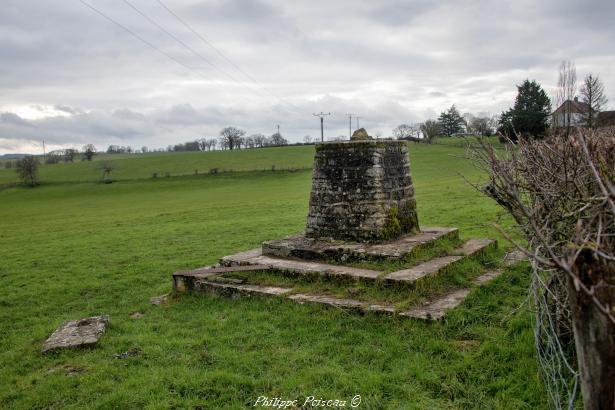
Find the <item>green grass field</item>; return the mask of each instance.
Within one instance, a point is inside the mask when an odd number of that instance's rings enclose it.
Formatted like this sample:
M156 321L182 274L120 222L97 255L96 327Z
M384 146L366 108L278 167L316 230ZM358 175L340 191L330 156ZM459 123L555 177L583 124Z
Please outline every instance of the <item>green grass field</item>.
M311 171L273 172L269 169L311 167L313 146L227 152L160 154L116 158L115 184L101 184L96 162L43 166L41 171L42 185L33 189L15 185L14 171L0 169L0 241L0 408L178 408L233 409L252 407L259 395L303 400L308 396L347 400L360 393L362 409L548 408L539 376L526 300L529 275L527 267L517 266L483 288L479 288L441 324L368 314L361 316L319 306L294 304L276 299L229 300L191 295L176 296L163 306L150 306L148 298L171 291L171 272L211 264L221 256L258 246L260 242L297 232L305 227ZM509 224L497 206L463 182L460 174L475 180L480 174L463 156L465 151L458 146L409 144L421 224L460 227L462 237L499 237L490 224L494 221ZM97 348L40 355L41 342L63 321L98 314L111 315L111 325ZM152 172L189 174L214 167L244 172L151 179ZM118 360L112 355L138 347L144 355ZM145 316L135 319L130 314L139 311Z

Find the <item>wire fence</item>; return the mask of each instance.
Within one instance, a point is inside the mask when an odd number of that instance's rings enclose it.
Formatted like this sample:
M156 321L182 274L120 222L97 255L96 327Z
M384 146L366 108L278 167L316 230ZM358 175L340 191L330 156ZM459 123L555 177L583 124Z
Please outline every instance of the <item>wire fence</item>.
M533 261L533 275L530 290L530 294L534 309L533 322L536 351L545 387L550 398L551 405L556 409L575 409L577 400L579 396L579 381L580 375L575 365L573 339L567 293L563 275L556 271L541 271Z

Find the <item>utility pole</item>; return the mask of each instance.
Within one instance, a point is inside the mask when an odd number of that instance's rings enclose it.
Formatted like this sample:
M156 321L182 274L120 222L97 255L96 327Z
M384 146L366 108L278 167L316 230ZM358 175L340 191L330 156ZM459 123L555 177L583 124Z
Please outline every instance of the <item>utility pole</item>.
M46 163L46 154L45 141L43 140L42 142L43 146L43 150L44 156L43 163Z
M355 116L356 122L356 128L359 129L359 119L362 117L358 116Z
M313 113L313 117L314 116L320 117L321 129L321 142L324 142L324 116L331 115L331 113L324 113L322 112L318 114Z
M355 114L349 113L345 115L348 115L349 119L349 140L352 136L352 129L351 131L352 125L352 116Z
M279 137L280 135L280 126L281 125L277 124L277 133Z

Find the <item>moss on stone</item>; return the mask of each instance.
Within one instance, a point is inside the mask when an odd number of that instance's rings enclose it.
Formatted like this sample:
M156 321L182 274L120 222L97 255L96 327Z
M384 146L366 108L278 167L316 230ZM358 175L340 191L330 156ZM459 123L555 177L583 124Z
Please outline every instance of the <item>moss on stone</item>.
M400 221L398 217L398 210L397 206L393 206L388 210L388 214L384 225L381 232L381 239L386 239L395 238L399 236L402 231Z
M399 222L402 233L414 233L418 231L418 217L416 209L416 201L413 199L411 199L406 202L402 204L397 213L397 217Z

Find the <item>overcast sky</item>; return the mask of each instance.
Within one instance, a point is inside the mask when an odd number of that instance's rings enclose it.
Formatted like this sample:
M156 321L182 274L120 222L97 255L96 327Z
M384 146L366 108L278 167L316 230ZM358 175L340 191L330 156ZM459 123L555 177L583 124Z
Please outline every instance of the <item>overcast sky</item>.
M112 144L155 148L203 137L216 137L223 126L232 125L253 133L272 134L279 123L282 135L291 141L301 141L305 135L320 136L319 121L312 113L321 111L333 113L325 119L325 137L348 135L348 113L360 114L360 123L370 134L388 136L396 125L434 118L453 103L463 112L497 114L511 105L516 93L515 85L526 78L537 79L550 94L556 82L559 63L566 58L575 62L580 79L590 72L602 77L611 108L615 106L615 0L499 1L450 0L367 1L209 0L160 0L202 37L190 31L156 0L126 0L171 35L162 31L122 0L84 0L161 51L157 51L76 0L3 0L0 15L0 153L41 152L43 138L50 149L94 143L101 150ZM214 45L232 64L202 40Z

